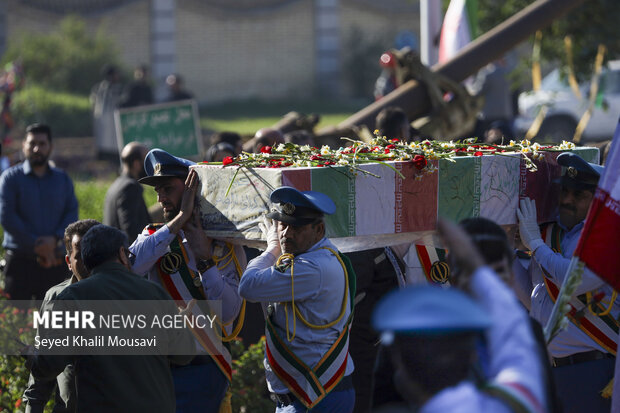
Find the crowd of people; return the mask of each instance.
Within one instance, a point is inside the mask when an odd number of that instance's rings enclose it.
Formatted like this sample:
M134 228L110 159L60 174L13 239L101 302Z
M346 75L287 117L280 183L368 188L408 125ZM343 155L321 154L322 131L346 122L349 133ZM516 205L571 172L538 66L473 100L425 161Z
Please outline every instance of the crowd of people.
M282 186L270 193L273 208L259 224L268 244L262 253L206 236L196 200L199 180L191 161L133 142L121 149L122 173L109 189L103 207L104 222L78 220L76 199L69 175L51 165L52 133L48 126L36 124L27 127L23 144L24 162L5 171L0 178L0 223L4 229L3 246L6 252L5 289L13 300L43 300L43 310L56 300L173 300L190 309L194 300L216 300L222 303L222 325L218 336L196 326L184 334L170 334L166 340L190 346L198 355L90 356L51 356L34 352L26 357L31 376L23 397L29 412L40 412L53 395L58 411L103 412L115 411L218 412L229 404L233 359L227 347L214 354L215 341L228 342L237 336L249 308L257 310L265 323L265 378L276 412L524 412L605 412L612 403L600 393L614 376L615 357L617 336L620 303L614 290L586 269L575 299L582 303L566 329L546 344L542 334L566 272L604 167L586 162L574 153L562 153L556 160L563 168L557 221L538 226L535 199L523 198L517 211L518 237L486 218L471 218L457 224L439 220L438 228L445 250L429 245L403 244L344 254L326 237L325 217L336 212L335 202L323 193ZM218 133L207 156L212 160L285 142L313 144L312 137L302 133L283 134L276 129L264 128L244 144L236 133ZM396 108L382 113L377 126L387 135L409 140L411 132L407 120ZM154 188L162 213L162 223L153 223L144 202L142 184Z
M147 65L140 65L135 68L133 74L133 80L125 84L123 83L121 71L116 65L106 65L102 70L102 80L93 86L90 96L93 113L93 123L97 154L100 159L105 159L116 161L119 155L114 118L114 110L121 108L128 108L145 105L193 99L193 94L185 89L182 76L175 73L168 75L165 80L167 94L159 103L155 98Z

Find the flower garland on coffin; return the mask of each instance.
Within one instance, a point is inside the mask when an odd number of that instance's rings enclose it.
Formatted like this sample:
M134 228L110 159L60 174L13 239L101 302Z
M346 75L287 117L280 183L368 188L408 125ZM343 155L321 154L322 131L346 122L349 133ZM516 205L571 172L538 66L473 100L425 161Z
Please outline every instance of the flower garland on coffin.
M549 186L560 172L554 160L559 152L575 149L571 142L556 146L543 146L528 141L512 142L507 146L479 144L472 139L459 142L427 141L409 143L377 137L370 142L348 141L350 146L334 149L325 146L318 148L288 144L262 148L262 152L256 154L244 153L234 158L230 157L219 163L206 163L196 166L201 180L201 208L203 225L209 236L227 239L250 246L260 247L262 235L255 226L261 216L270 206L268 201L271 188L289 184L303 190L311 189L326 193L337 203L337 214L327 217L328 235L344 251L367 249L377 246L414 241L433 245L436 219L440 214L456 221L468 217L481 215L493 219L501 225L514 225L514 212L520 196L535 196L544 189L544 193L549 193ZM592 158L596 149L576 148ZM505 185L491 193L495 184ZM543 168L534 174L537 165Z
M564 141L559 145L542 145L526 140L518 142L511 140L508 145L476 144L476 137L455 142L428 140L407 143L400 140L377 136L368 143L344 138L351 145L334 150L325 144L321 147L300 146L292 143L280 144L276 147L266 146L262 147L259 153L250 153L244 152L236 157L225 157L222 162L211 162L202 164L230 166L241 166L249 168L315 167L348 166L353 173L367 173L356 166L366 163L383 163L389 161L410 161L419 170L429 174L437 170L429 160L450 159L461 156L505 155L513 153L522 153L528 170L535 171L537 166L531 160L543 160L543 151L562 151L575 149L574 143Z

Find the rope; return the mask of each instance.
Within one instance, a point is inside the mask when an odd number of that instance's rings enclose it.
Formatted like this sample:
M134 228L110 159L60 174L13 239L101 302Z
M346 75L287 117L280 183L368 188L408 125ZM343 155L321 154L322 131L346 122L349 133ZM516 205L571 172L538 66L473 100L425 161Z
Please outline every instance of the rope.
M617 297L618 293L614 290L611 297L609 304L609 305L603 312L599 313L593 310L592 308L592 304L597 304L596 303L592 303L592 292L590 291L586 293L587 305L588 309L593 315L598 316L604 316L608 315L611 311L613 305Z
M225 268L233 261L239 278L241 278L243 273L232 244L226 243L227 248L230 249L228 253L219 258L215 256L212 257L218 269L221 270ZM224 342L229 342L233 340L237 337L243 326L245 318L246 308L246 301L244 298L238 318L238 322L231 334L227 334L224 327L232 324L234 320L224 324L218 323L221 325L223 336L219 338ZM223 260L228 259L224 264L220 265Z
M296 333L296 318L299 318L303 324L312 329L325 329L334 326L342 319L346 312L346 308L348 300L349 281L346 267L339 254L329 247L323 247L320 249L327 249L337 258L343 269L345 277L345 285L344 296L342 302L341 311L338 317L331 322L322 325L312 324L304 318L295 304L294 293L294 255L289 253L281 255L276 262L276 266L280 265L285 259L291 260L291 302L290 304L293 311L293 333L292 337L290 336L288 320L288 312L287 303L283 303L284 307L287 339L289 342L293 340Z

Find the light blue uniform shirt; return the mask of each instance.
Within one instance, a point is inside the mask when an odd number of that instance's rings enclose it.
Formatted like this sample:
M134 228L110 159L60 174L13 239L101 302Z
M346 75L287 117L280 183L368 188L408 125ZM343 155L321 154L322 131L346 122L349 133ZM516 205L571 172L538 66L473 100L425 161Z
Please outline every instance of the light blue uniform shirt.
M487 342L489 358L488 383L509 387L521 399L529 400L534 412L543 412L546 405L542 372L537 346L535 342L527 315L513 294L499 278L488 268L482 267L473 274L470 286L471 290L477 301L492 318L492 325L485 334ZM502 400L482 391L470 382L464 381L457 385L443 390L435 395L420 408L419 413L464 413L481 412L506 413L514 411Z
M265 251L261 255L250 261L246 270L239 284L239 292L242 297L252 302L273 303L273 323L278 334L287 345L307 366L314 368L335 342L345 326L350 313L350 303L347 303L345 315L333 326L326 329L310 329L298 319L294 325L290 304L292 299L291 276L291 267L281 273L273 267L277 259L270 251ZM328 250L321 247L328 247L336 251L336 247L325 237L306 252L295 256L293 270L295 303L303 317L311 324L322 325L333 321L340 315L342 303L345 292L345 276L343 268L338 259ZM264 362L268 387L271 392L282 394L288 393L289 389L280 381L265 358ZM288 302L288 326L290 336L295 330L295 337L290 343L286 338L286 321L283 302ZM349 354L345 374L350 375L354 369L353 362Z
M196 268L196 261L182 230L179 233L189 258L188 267L201 277L202 284L206 300L222 300L222 317L225 324L237 318L242 301L238 293L238 280L235 266L232 261L225 267L220 270L215 265L200 275ZM146 275L148 279L162 285L156 267L157 260L168 252L168 247L177 235L170 232L168 226L164 225L151 235L145 230L139 235L134 243L130 246L129 250L135 257L132 267L133 271L139 275ZM242 270L246 267L246 258L242 247L235 245L235 252ZM215 248L220 241L214 240Z
M543 245L537 248L530 263L529 269L524 269L521 263L513 266L516 277L521 279L530 277L533 288L531 294L531 316L539 321L544 328L549 318L554 304L547 292L544 282L544 274L541 267L547 271L556 285L560 287L566 275L573 253L576 247L585 222L581 222L570 230L563 227L564 231L561 241L562 254L556 253L548 245ZM607 352L571 321L566 329L562 330L547 347L552 356L557 358L564 357L577 353L595 350ZM606 308L609 304L609 300L613 291L611 287L590 271L586 269L583 274L581 284L576 288L575 296L592 291L594 296L601 291L606 293L602 303ZM614 302L611 314L617 318L620 313L619 299Z

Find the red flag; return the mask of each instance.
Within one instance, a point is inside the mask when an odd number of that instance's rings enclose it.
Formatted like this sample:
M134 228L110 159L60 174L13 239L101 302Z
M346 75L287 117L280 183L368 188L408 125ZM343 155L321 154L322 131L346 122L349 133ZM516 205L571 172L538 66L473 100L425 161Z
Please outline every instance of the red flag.
M619 120L605 165L604 171L601 177L591 206L586 219L585 226L574 254L591 270L617 290L620 290L620 122Z

